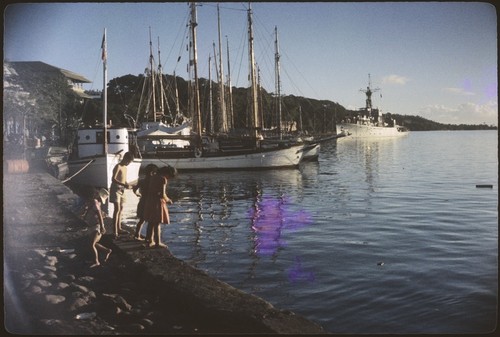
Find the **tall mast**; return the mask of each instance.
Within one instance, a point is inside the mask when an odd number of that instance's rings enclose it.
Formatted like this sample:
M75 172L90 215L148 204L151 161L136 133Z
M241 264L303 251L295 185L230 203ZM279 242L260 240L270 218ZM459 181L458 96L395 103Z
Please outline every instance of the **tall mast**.
M303 127L302 114L302 110L300 104L299 107L299 115L300 129L301 133L303 131Z
M218 36L219 58L219 72L220 70L219 79L220 103L221 125L221 132L227 132L227 123L225 103L224 82L224 76L222 58L221 30L220 12L219 5L217 3L218 25Z
M212 87L211 68L211 56L209 55L208 65L209 75L209 131L212 132L214 127L213 124L213 105L212 98L213 100L212 93Z
M103 127L104 135L103 152L105 156L108 152L107 126L107 48L106 33L106 29L104 29L104 33L103 37L102 46L103 74Z
M161 63L160 44L160 40L158 36L158 61L159 65L158 66L158 70L159 74L158 74L160 85L160 106L161 112L163 115L165 111L164 108L164 99L163 95L164 91L163 84L162 67Z
M232 94L231 79L230 64L229 47L229 43L226 35L227 47L227 52L228 72L228 79L229 97L229 101L228 122L228 127L232 128L234 127L233 106Z
M154 72L155 74L154 65L153 51L152 44L151 31L151 27L149 27L149 35L150 39L149 43L150 45L150 73L151 87L152 103L153 121L156 122L156 108L155 91L155 87Z
M280 70L280 59L278 39L278 31L276 25L275 27L275 82L275 86L277 108L278 131L280 141L282 138L282 118L281 93Z
M255 62L253 45L253 41L252 18L252 13L251 6L249 3L248 16L248 21L249 43L249 55L251 86L252 99L251 106L251 119L250 117L252 123L251 128L253 131L253 135L256 140L259 136L259 133L257 127L260 123L259 122L258 108L257 99L257 88L255 66Z
M199 137L199 145L201 148L201 136L202 132L201 117L200 109L199 86L198 78L197 61L197 54L196 31L197 22L196 9L196 3L191 1L191 20L190 25L191 31L192 45L192 57L191 61L193 65L194 77L195 82L194 95L194 125L195 131Z
M173 74L174 78L175 95L176 103L176 115L175 120L180 113L179 100L179 99L177 83L176 75L175 70Z
M213 42L214 62L215 72L219 86L218 87L218 104L219 112L217 120L217 129L215 123L211 124L214 127L210 130L213 132L217 132L216 131L222 132L222 112L220 96L220 78L219 76L220 74L218 69L217 54L215 42Z

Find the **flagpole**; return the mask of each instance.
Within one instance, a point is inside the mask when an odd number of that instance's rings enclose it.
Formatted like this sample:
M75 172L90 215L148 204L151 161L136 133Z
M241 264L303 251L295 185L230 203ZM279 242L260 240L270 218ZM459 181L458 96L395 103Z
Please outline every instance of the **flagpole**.
M104 32L102 44L102 49L103 71L103 122L104 140L103 147L104 155L107 155L108 151L107 126L107 59L106 36L106 29L104 29Z

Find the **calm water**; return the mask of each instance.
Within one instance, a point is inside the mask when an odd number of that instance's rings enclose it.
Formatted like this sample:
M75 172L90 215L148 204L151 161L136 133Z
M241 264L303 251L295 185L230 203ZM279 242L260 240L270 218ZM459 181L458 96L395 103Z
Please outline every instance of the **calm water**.
M308 163L296 170L194 173L186 173L169 182L169 193L176 203L170 207L173 225L163 227L163 238L175 256L240 289L258 295L280 308L291 310L321 324L326 330L336 333L457 333L488 332L496 327L498 276L498 167L496 131L464 132L414 132L404 138L366 141L343 139L322 145L319 163ZM128 225L135 225L134 213L137 199L130 195L126 213ZM493 184L493 189L476 188L476 184Z

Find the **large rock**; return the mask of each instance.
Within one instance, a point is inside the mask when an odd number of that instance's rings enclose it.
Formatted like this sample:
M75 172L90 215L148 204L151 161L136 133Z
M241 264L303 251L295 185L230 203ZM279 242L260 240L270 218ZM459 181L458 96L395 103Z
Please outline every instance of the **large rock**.
M83 298L80 297L72 300L71 301L68 307L68 310L72 312L78 310L83 307L87 306L89 303Z
M67 299L65 297L61 295L47 294L46 296L45 294L45 299L48 303L53 304L58 304L63 302Z

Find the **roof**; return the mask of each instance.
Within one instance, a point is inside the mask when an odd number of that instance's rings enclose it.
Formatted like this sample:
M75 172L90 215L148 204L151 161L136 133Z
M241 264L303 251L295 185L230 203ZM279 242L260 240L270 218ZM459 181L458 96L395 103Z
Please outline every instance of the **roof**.
M136 133L139 138L145 138L153 136L161 136L165 137L172 136L190 136L190 130L189 125L185 124L175 127L170 127L161 122L146 122L142 124L142 129Z
M63 69L59 69L67 78L71 79L75 82L80 83L91 83L91 81L87 79L83 76L67 70Z
M38 61L20 61L18 62L9 62L15 69L22 68L25 70L29 70L35 72L58 72L62 74L67 78L71 80L76 83L93 83L83 76L67 70L60 68Z

